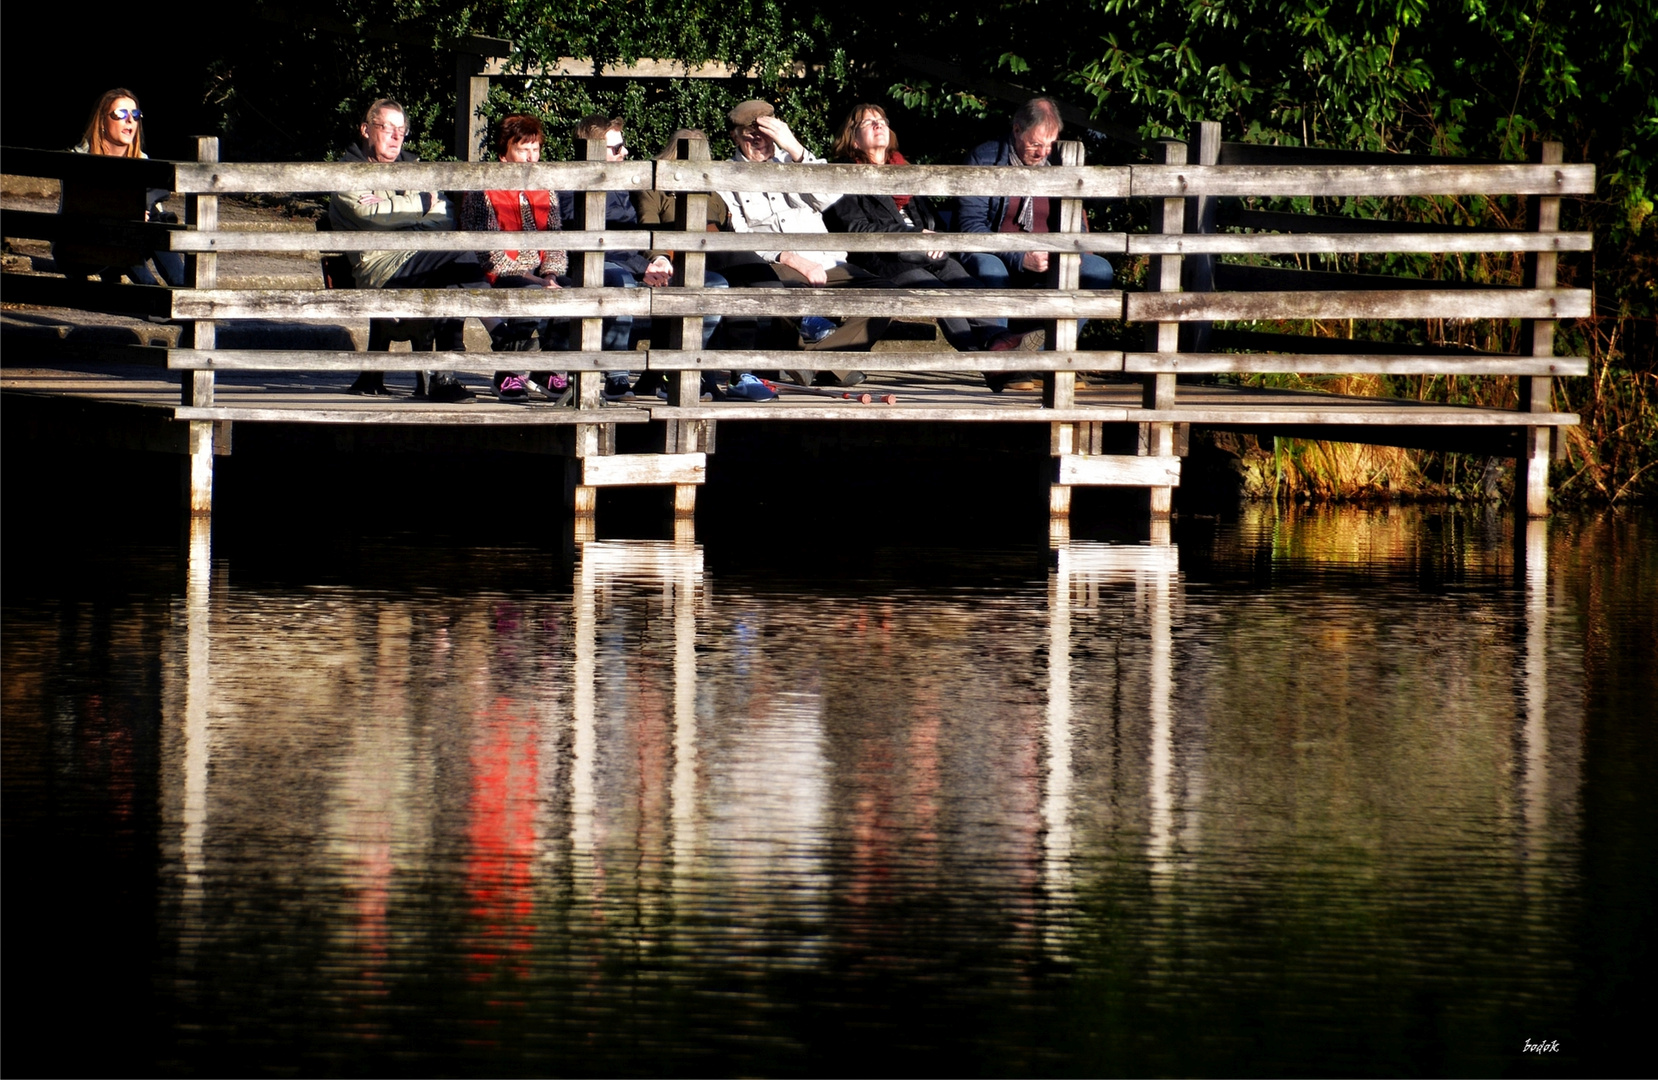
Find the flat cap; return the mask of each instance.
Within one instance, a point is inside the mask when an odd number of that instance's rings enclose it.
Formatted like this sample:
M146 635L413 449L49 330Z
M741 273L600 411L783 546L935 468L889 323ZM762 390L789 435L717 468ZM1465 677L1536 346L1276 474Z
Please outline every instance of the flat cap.
M729 112L728 117L732 127L747 127L763 117L776 115L772 105L764 101L751 99L736 106Z

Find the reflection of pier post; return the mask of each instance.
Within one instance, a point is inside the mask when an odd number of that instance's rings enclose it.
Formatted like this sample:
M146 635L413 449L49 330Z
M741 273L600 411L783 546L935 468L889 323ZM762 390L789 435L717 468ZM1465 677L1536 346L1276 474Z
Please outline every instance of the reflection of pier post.
M1150 854L1154 869L1164 869L1173 837L1172 636L1174 587L1178 569L1178 549L1166 543L1136 546L1077 543L1057 545L1055 573L1050 580L1049 603L1050 616L1046 794L1042 805L1046 842L1044 877L1051 912L1068 911L1074 887L1071 876L1074 835L1071 804L1074 772L1071 645L1074 618L1099 609L1106 586L1132 584L1147 634L1147 713L1149 724L1149 778ZM1048 933L1049 947L1063 952L1060 928L1051 918Z
M599 593L615 582L625 580L662 583L667 616L674 627L673 715L675 760L671 797L676 874L683 874L693 850L696 779L696 644L698 599L703 577L702 548L686 542L635 541L593 542L580 544L574 583L573 757L571 790L572 846L578 861L593 858L601 823L597 821L599 744L597 704Z
M1541 856L1548 830L1549 764L1549 742L1547 726L1548 686L1548 520L1516 515L1515 528L1524 534L1519 546L1523 553L1524 635L1523 651L1524 755L1521 768L1520 801L1522 820L1522 840L1528 860Z
M188 518L185 589L182 608L174 608L173 638L163 657L162 746L160 775L165 887L177 898L181 970L187 974L194 961L193 944L198 941L204 890L210 747L211 645L210 628L212 583L211 518L203 515Z

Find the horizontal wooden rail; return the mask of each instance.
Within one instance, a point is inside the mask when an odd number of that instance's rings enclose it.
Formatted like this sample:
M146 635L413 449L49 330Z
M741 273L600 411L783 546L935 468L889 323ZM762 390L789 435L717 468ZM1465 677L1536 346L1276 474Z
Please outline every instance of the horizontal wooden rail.
M1576 426L1581 421L1577 413L1523 412L1451 405L1425 412L1416 401L1387 398L1364 399L1332 395L1329 407L1320 409L1287 403L1283 406L1251 404L1214 407L1198 406L1156 410L1128 410L1128 418L1140 422L1164 422L1230 427L1310 426L1371 426L1379 424L1437 428L1466 427L1505 428Z
M828 164L805 165L738 162L659 162L656 171L656 190L667 192L765 191L840 194L913 194L934 196L1013 195L1082 198L1126 198L1130 193L1129 166L1054 166L1037 169L1011 169L1004 166L887 166Z
M181 194L218 194L363 190L442 191L492 190L646 190L652 187L653 162L605 163L601 162L489 163L427 162L387 164L343 162L301 162L297 163L178 163L174 190Z
M1113 290L1038 291L970 289L700 289L538 288L534 289L338 290L179 290L172 293L172 318L205 320L262 319L327 320L358 318L462 318L472 316L519 318L634 316L698 317L705 315L793 316L822 315L888 317L922 315L934 317L1122 318L1123 293Z
M357 408L333 408L234 406L178 406L172 411L175 419L187 421L215 421L340 424L396 426L407 425L451 425L508 427L605 423L643 424L652 420L649 410L618 404L596 409L549 408L496 411L423 402L376 402Z
M115 220L6 209L0 216L0 228L7 237L62 241L92 242L118 246L146 246L153 250L166 248L171 236L183 233L186 226L174 224Z
M1303 166L1214 166L1184 165L1132 166L1132 197L1233 196L1408 196L1538 194L1555 196L1593 194L1595 170L1593 165L1393 165Z
M1592 233L1491 232L1487 233L1429 233L1323 234L1313 233L1137 234L1126 237L1128 255L1258 254L1295 254L1549 252L1593 250Z
M309 231L251 232L222 231L173 233L170 239L171 250L182 252L243 252L288 253L387 251L391 250L484 251L499 247L510 234L499 232L434 231L341 231L319 232ZM642 250L650 246L651 233L641 230L584 231L573 230L534 234L536 244L559 250Z
M1394 290L1221 293L1134 293L1127 296L1126 317L1131 322L1183 322L1229 320L1370 319L1579 318L1590 314L1590 291L1581 289L1490 290L1426 289Z
M649 289L535 289L431 290L179 290L173 294L172 317L182 319L287 319L304 321L370 318L458 318L484 316L537 318L558 317L649 316L651 303Z
M51 178L99 187L131 185L175 191L175 162L157 159L118 158L59 150L47 150L8 146L0 149L0 166L6 175Z
M882 371L1025 372L1114 372L1122 369L1124 353L1110 350L1021 352L1017 351L960 353L935 350L885 350L869 356L868 363ZM643 357L646 369L659 371L700 370L706 371L782 369L799 367L810 354L795 350L674 350L653 348L632 354L634 359Z
M880 289L876 288L706 289L651 289L651 314L656 316L693 317L708 314L740 316L803 316L818 315L886 317L1019 317L1035 319L1122 318L1123 292L1112 290Z
M1240 373L1359 374L1392 374L1582 376L1588 373L1587 357L1541 358L1515 355L1510 357L1429 355L1405 353L1380 354L1374 353L1159 353L1131 352L1124 354L1122 371L1133 373L1171 373L1182 374Z
M1562 252L1592 250L1592 233L1511 232L1373 234L1255 233L1190 234L1056 233L862 233L790 234L783 240L776 234L614 229L606 231L556 231L539 240L560 250L683 250L709 253L770 250L781 244L794 251L901 252L1036 251L1142 255L1207 254ZM47 239L104 237L124 242L144 239L179 252L289 252L397 250L488 250L504 241L500 232L194 232L175 225L98 226L48 215L12 211L6 215L7 235ZM25 218L28 231L11 229L12 220ZM54 228L33 219L64 223Z
M795 233L784 235L774 233L678 232L656 232L653 247L712 253L764 250L878 252L974 251L987 252L1039 251L1062 252L1124 253L1127 249L1127 234L1120 233Z
M42 275L6 273L0 276L0 289L7 303L55 307L138 316L170 316L172 301L179 293L161 286L125 285L95 281L72 280Z

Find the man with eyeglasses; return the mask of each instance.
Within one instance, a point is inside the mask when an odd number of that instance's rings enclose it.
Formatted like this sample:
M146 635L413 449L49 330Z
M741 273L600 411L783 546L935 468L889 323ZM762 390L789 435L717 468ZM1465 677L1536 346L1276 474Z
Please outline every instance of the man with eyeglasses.
M425 288L488 288L488 283L474 251L358 251L348 255L358 288L420 289ZM455 229L454 209L442 193L379 189L366 191L335 192L330 200L330 222L339 231L445 231ZM413 163L420 159L405 147L408 129L404 108L393 99L380 99L370 106L360 127L361 140L349 146L340 157L344 161L366 163ZM416 384L424 384L425 397L434 402L452 403L471 400L476 396L451 372L426 372ZM464 351L464 319L437 319L437 349L444 351ZM366 394L385 394L383 379L378 373L363 373L351 391Z
M964 164L1041 168L1055 163L1055 153L1063 125L1057 102L1046 96L1028 100L1013 116L1009 136L981 144L968 154ZM960 232L998 233L1007 232L1043 233L1059 230L1060 200L1031 196L962 196L957 200ZM957 256L964 267L987 288L1039 288L1048 283L1051 259L1049 251L991 253L963 252ZM1114 276L1110 262L1096 254L1082 254L1079 287L1085 289L1109 289ZM986 378L997 392L1013 375L997 372L995 378ZM1000 344L1017 345L1017 337L1003 338Z

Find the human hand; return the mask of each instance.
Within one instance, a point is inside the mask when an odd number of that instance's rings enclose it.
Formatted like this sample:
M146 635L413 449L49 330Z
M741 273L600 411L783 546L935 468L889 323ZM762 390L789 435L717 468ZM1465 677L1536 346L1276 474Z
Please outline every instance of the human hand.
M787 124L775 116L762 116L756 122L756 126L774 142L792 161L800 162L806 154L803 144L796 138Z
M664 256L658 256L648 264L643 276L643 283L648 287L665 287L671 283L673 272L672 262Z
M942 250L931 251L931 250L926 252L928 259L936 261L944 258L945 254ZM937 230L927 229L922 229L921 232L925 234L933 234Z
M814 287L824 287L827 283L826 270L818 261L793 252L784 252L779 255L778 262L795 270L805 278L808 284Z
M1025 253L1022 260L1022 266L1024 270L1034 273L1045 273L1049 268L1049 253L1045 251L1034 251Z

